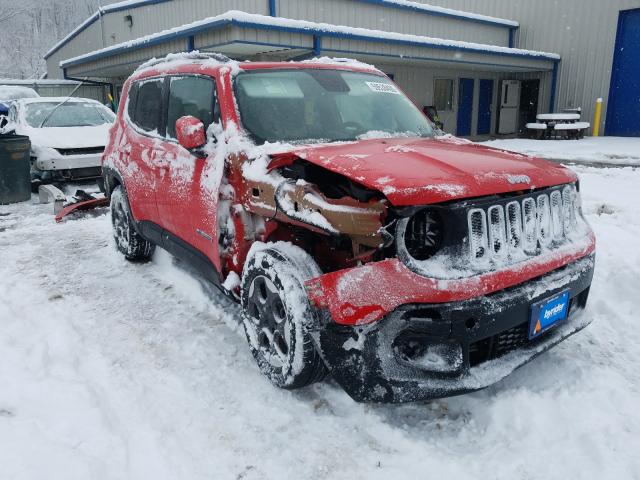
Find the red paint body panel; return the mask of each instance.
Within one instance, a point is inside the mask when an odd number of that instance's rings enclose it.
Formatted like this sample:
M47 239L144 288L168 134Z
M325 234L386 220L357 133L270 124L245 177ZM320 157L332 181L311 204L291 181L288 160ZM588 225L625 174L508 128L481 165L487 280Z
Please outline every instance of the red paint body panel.
M186 116L179 118L176 122L176 133L179 144L186 149L192 149L202 147L206 142L206 135L204 126L202 122L193 116Z
M88 200L72 204L65 207L55 216L56 223L61 223L64 218L69 215L76 211L88 210L103 206L109 205L109 198L98 198L96 199Z
M433 204L447 201L551 186L576 181L577 177L571 170L551 162L484 146L453 138L409 138L375 139L324 146L317 146L295 150L296 154L308 161L345 176L369 188L383 192L393 205L403 206Z
M462 279L444 280L424 277L413 272L396 258L368 264L360 267L328 273L306 283L310 299L316 304L327 308L336 323L347 325L357 325L371 323L379 320L400 306L412 303L442 303L466 300L491 293L523 283L589 255L595 251L595 236L591 233L584 245L564 252L561 256L558 252L540 256L508 268Z

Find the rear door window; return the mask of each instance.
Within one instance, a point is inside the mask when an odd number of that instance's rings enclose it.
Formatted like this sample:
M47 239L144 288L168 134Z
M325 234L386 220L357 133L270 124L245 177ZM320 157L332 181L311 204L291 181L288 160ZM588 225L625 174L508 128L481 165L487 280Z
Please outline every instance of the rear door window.
M136 126L145 131L164 135L164 131L162 117L162 95L163 83L162 79L153 79L136 83L134 95L131 100L135 100L135 108L131 119Z
M183 77L172 77L170 80L166 130L168 138L176 139L176 121L183 116L192 116L202 121L206 130L214 121L218 121L217 114L215 90L215 84L213 79L209 77L195 76L185 76Z

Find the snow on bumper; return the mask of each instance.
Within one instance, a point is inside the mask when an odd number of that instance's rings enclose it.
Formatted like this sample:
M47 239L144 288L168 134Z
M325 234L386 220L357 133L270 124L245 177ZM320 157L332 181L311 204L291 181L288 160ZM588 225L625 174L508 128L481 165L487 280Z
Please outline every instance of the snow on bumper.
M45 171L68 170L89 168L96 167L101 167L101 154L97 154L93 155L72 155L41 158L37 158L35 165L38 170Z
M316 305L328 311L335 323L346 325L362 325L376 322L400 306L410 303L440 303L466 300L485 295L529 281L593 253L595 249L595 236L590 232L582 241L562 249L544 254L505 269L466 278L447 280L425 277L414 272L396 258L370 263L362 266L329 273L306 282L309 298Z
M480 389L495 383L538 355L589 324L590 320L584 313L594 268L594 255L588 255L551 272L517 286L467 300L442 303L417 303L401 305L378 322L367 325L342 325L329 321L314 332L314 337L334 378L354 400L370 402L407 402L452 396ZM528 334L532 304L568 289L570 301L568 318L537 338L529 341Z

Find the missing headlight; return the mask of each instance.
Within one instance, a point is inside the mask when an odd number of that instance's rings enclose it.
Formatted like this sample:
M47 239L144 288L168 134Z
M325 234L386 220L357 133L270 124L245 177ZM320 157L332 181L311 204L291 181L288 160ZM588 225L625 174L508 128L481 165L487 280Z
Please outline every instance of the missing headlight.
M410 256L417 260L425 260L435 255L442 246L443 238L443 223L438 212L430 209L425 209L416 213L411 217L403 219L398 222L398 242L399 248L403 247Z

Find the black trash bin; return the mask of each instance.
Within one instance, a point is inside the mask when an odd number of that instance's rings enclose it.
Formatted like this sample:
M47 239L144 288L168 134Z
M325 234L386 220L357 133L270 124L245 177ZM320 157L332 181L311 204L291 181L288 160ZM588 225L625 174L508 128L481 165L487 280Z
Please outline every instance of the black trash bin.
M6 135L0 135L0 204L9 204L29 200L31 196L30 161L30 154L31 144L28 136L8 134Z

